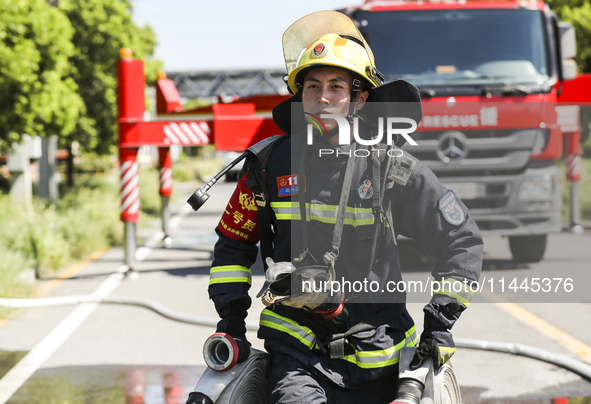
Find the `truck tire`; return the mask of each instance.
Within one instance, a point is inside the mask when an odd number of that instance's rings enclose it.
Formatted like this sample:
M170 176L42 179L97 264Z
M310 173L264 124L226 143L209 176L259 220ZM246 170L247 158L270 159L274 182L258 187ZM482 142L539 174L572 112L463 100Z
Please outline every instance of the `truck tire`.
M547 234L542 235L522 236L513 236L509 237L509 244L512 255L515 262L526 263L533 263L541 261L545 254L547 242Z

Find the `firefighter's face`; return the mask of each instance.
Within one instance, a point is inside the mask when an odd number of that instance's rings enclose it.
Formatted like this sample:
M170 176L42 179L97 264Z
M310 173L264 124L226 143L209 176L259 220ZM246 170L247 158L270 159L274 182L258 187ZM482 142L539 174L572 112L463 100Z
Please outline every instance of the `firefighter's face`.
M305 112L313 114L317 116L321 114L333 114L347 117L351 95L353 76L345 70L334 67L319 67L312 70L304 76L302 91L303 108ZM328 131L332 131L338 127L335 119L323 119L322 120ZM357 110L361 109L368 95L368 91L364 91L359 94L357 102Z

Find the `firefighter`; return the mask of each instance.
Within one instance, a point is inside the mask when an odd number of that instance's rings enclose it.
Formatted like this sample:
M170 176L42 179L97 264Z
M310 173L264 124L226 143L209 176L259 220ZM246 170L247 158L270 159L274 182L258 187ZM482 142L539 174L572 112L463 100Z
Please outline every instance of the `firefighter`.
M373 403L389 403L395 396L400 348L419 345L410 367L419 367L429 357L437 367L448 361L455 349L450 329L472 298L471 286L479 279L482 257L482 236L464 204L439 182L427 167L405 151L375 156L376 144L367 147L354 139L352 126L348 145L340 137L338 116L358 124L359 136L367 140L379 137L369 115L372 100L405 101L420 116L420 99L416 88L402 80L384 85L368 45L347 15L325 10L300 19L285 32L283 39L288 85L294 96L274 109L274 122L289 135L273 143L273 148L255 173L252 162L247 163L216 230L218 236L210 275L209 294L221 319L216 330L233 336L242 351L249 349L244 321L250 306L251 267L256 261L259 241L262 250L266 248L266 284L261 293L267 307L261 313L259 334L269 355L267 386L269 403L355 403L361 400ZM436 259L430 287L435 293L424 309L424 328L418 339L413 320L405 308L405 293L390 286L401 285L402 277L395 234L413 239ZM326 293L311 288L299 290L296 280L343 280ZM334 115L315 126L304 119L324 114ZM347 285L372 285L372 290L348 290Z

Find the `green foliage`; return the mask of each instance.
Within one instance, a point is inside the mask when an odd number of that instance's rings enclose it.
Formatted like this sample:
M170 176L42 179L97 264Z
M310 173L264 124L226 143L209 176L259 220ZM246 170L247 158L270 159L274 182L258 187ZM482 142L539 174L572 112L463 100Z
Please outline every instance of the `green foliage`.
M146 59L146 75L148 83L155 81L157 72L161 67L161 62L150 60L156 42L154 33L149 26L139 27L131 20L132 6L128 0L60 0L59 7L65 14L75 29L75 33L72 40L76 50L75 54L71 57L72 77L78 85L86 107L86 112L78 123L76 130L76 138L86 150L91 150L101 153L109 153L117 143L117 88L116 65L121 47L131 48L135 58Z
M0 297L29 297L34 289L31 285L23 280L23 270L30 267L31 260L22 254L22 252L13 250L4 245L0 244L0 262L3 262L0 266ZM3 309L0 312L1 319L9 310Z
M155 80L157 71L161 68L161 62L150 60L156 42L154 33L150 27L139 27L131 20L132 8L130 0L59 0L59 7L51 7L46 0L3 0L0 5L0 100L0 151L8 149L15 142L19 142L23 133L34 135L59 135L61 146L77 139L85 149L105 153L112 151L117 142L117 86L116 63L119 58L119 50L124 47L132 48L135 58L146 59L146 75L148 84Z
M73 130L79 117L84 111L84 104L77 92L78 88L74 80L68 76L70 71L69 58L75 53L71 41L74 31L67 18L57 9L49 6L45 0L3 0L0 6L0 95L0 149L7 149L15 142L19 142L22 134L39 135L52 134L65 135Z
M7 257L0 256L0 262L12 262L14 266L9 271L21 271L28 268L34 268L41 273L54 272L63 268L74 259L79 259L104 246L122 243L122 227L119 218L118 183L115 179L102 181L99 185L89 183L82 183L74 190L64 196L55 207L36 200L32 207L28 209L16 204L6 195L0 195L0 226L3 230L0 234L0 251L11 256ZM4 271L8 267L3 264Z
M572 23L576 31L577 49L577 54L575 58L580 72L583 73L591 73L591 4L586 0L548 0L548 3L552 10L563 20ZM586 157L591 157L591 112L589 107L584 107L581 112L582 143L583 153Z
M576 31L577 45L577 54L576 58L578 67L581 72L591 72L591 4L586 0L548 0L549 7L563 20L572 23Z
M159 192L159 188L160 184L159 179L159 170L154 166L147 166L141 165L139 171L140 206L141 214L140 219L151 219L160 215L161 209L161 198Z
M87 176L77 179L75 188L67 191L55 206L50 205L43 201L35 200L30 209L14 203L8 195L0 194L0 260L0 296L23 297L32 291L33 287L23 282L22 275L24 270L34 268L41 276L53 273L105 246L123 245L123 225L120 220L119 181L118 172L111 170L107 175ZM161 203L158 192L159 182L158 171L152 165L140 168L140 195L142 212L140 216L140 225L144 224L148 225L160 213Z
M77 260L102 247L109 245L116 245L122 243L122 225L119 218L119 183L115 177L106 177L94 184L88 181L83 184L78 184L77 190L66 195L58 205L59 210L63 224L61 232L70 245L70 252Z

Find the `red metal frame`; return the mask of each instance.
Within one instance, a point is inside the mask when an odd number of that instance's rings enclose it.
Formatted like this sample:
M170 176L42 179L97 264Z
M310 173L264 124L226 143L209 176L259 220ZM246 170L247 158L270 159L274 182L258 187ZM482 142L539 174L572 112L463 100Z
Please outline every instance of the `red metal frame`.
M243 151L250 146L266 137L281 133L270 118L270 109L287 97L278 95L249 97L230 104L218 104L185 112L181 106L181 98L173 81L161 76L156 83L156 100L158 115L158 120L145 121L145 80L143 60L133 59L129 50L123 49L117 67L118 80L119 132L119 149L121 173L121 220L126 223L135 222L139 219L139 186L137 160L137 154L139 147L146 145L159 147L160 184L160 194L165 197L171 196L172 188L172 166L169 149L171 145L196 146L214 144L217 150L230 151ZM265 115L256 115L257 107L259 112L263 111Z

